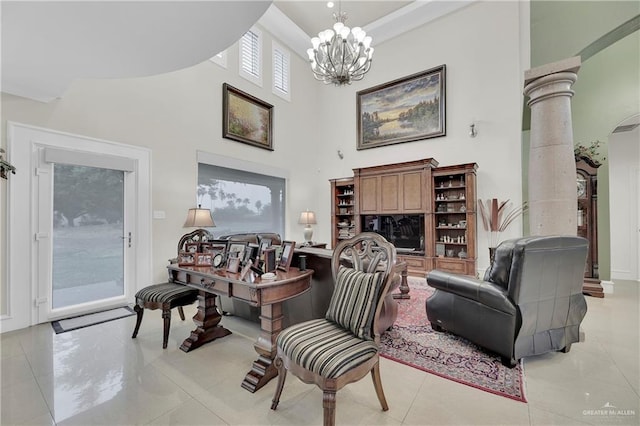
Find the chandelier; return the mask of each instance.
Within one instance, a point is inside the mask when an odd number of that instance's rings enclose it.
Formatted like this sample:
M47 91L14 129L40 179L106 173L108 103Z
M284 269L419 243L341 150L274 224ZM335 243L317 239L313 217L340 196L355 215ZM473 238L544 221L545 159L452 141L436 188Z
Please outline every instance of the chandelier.
M326 84L344 85L356 81L361 80L370 69L374 48L370 47L372 40L371 36L366 36L366 32L359 27L350 28L344 25L347 18L346 12L332 13L336 22L332 29L321 31L318 36L311 39L312 47L307 50L314 77Z

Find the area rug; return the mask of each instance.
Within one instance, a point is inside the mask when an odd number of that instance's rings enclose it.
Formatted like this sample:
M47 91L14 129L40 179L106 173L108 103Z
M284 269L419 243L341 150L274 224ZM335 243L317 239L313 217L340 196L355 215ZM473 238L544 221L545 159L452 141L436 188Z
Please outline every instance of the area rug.
M521 362L511 370L502 364L499 356L483 349L465 339L446 332L437 332L432 329L426 315L425 301L435 290L427 285L424 279L409 277L410 299L398 299L398 317L391 329L381 335L381 356L438 376L488 392L526 403L524 392L524 376Z
M83 315L71 318L51 322L54 331L58 334L86 327L114 320L134 315L135 313L128 305L123 307L117 308L90 314Z

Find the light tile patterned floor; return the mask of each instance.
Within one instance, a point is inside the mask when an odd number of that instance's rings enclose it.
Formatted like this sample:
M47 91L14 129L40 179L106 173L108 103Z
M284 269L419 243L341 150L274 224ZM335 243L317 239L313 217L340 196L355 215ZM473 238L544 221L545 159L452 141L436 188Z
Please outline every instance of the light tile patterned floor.
M253 341L258 330L257 325L226 316L223 321L233 334L186 354L177 348L194 326L190 320L183 322L174 314L168 350L161 350L162 322L159 311L147 312L137 339L131 339L135 316L58 335L46 324L1 335L1 425L66 425L117 425L140 424L169 425L300 425L322 424L321 391L289 375L277 412L269 409L276 381L252 395L239 384L255 358ZM437 425L506 424L510 425L589 424L639 425L640 419L639 282L621 281L615 284L615 293L603 299L587 298L589 310L582 326L585 341L574 345L568 354L554 353L524 359L527 404L500 397L440 378L385 359L381 360L382 379L390 410L382 413L370 379L349 385L337 394L337 423L343 425ZM196 308L190 307L186 313L193 317Z

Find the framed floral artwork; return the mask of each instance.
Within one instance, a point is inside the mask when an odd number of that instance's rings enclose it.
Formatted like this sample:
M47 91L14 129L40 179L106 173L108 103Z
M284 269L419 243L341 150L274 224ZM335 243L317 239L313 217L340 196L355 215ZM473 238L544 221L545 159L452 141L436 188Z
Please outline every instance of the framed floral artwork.
M273 106L224 82L223 87L223 137L265 149L273 151Z

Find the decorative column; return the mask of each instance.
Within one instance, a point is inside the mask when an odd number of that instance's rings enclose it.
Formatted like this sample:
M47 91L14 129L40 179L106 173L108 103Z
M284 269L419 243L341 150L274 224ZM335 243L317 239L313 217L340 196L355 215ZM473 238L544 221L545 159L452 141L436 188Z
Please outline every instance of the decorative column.
M529 70L525 72L525 83L524 94L529 97L528 105L531 110L529 175L529 210L531 235L577 235L577 207L576 172L571 112L571 98L574 93L570 88L576 80L581 63L580 56L568 59Z

